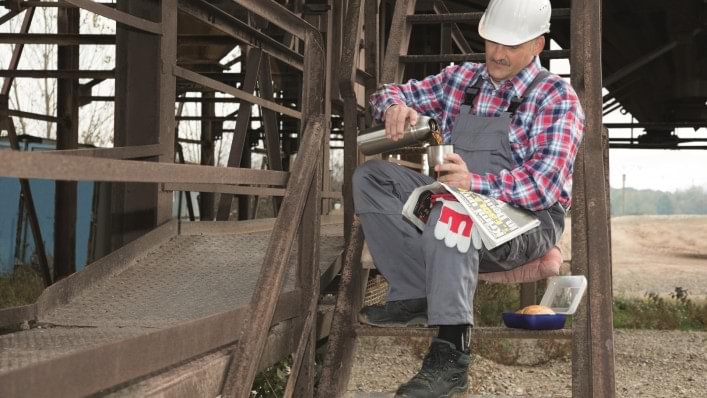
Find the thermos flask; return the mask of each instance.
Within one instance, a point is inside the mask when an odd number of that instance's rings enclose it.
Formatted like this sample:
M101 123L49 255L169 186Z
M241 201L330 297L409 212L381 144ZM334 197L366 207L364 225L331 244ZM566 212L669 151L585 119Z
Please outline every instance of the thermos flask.
M438 126L435 120L426 116L418 116L417 122L414 126L408 125L404 133L403 137L396 141L389 140L385 134L385 125L378 126L365 130L362 134L357 137L357 141L359 149L364 155L372 155L405 147L428 140L431 136L432 132L438 131Z

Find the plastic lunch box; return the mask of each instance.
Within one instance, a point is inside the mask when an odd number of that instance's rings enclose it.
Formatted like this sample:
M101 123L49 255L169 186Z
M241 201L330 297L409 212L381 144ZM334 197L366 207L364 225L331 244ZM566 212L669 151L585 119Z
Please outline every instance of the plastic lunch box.
M559 276L548 278L547 288L539 305L551 308L556 314L539 314L535 315L506 312L502 314L503 321L506 327L536 330L553 330L563 328L568 315L574 314L585 292L587 285L586 277L582 275L576 276Z

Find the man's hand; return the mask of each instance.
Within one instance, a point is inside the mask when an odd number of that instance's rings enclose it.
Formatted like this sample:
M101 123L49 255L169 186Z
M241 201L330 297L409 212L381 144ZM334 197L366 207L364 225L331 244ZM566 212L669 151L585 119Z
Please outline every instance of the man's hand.
M413 109L403 104L397 104L389 107L384 116L386 137L392 141L396 141L402 138L404 134L406 126L406 122L408 122L412 125L416 125L418 118L418 113Z
M434 170L442 175L437 180L455 188L469 190L470 188L470 178L467 166L464 160L457 153L454 153L445 155L444 159L445 163L436 165Z

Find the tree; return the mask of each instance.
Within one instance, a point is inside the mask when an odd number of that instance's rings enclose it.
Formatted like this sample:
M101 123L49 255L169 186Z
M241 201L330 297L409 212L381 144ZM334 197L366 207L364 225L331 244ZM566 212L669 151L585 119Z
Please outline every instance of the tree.
M19 78L14 80L10 93L9 103L10 109L52 116L56 116L56 105L57 79L29 79ZM100 146L111 146L113 141L113 102L90 102L79 109L79 143ZM49 44L27 44L24 49L19 65L19 69L48 70L56 69L58 45ZM114 49L110 46L89 45L80 47L80 65L82 69L111 69L115 68ZM14 117L17 134L25 134L48 139L56 139L56 125L50 122ZM38 7L29 29L29 33L57 33L57 8ZM115 22L85 11L81 9L81 33L102 34L115 34ZM114 96L114 85L111 79L93 86L93 96ZM0 33L19 33L23 18L23 12L0 27ZM0 45L0 68L7 68L14 46ZM88 83L89 79L81 79L80 84Z
M671 198L669 194L665 193L659 196L656 205L656 213L660 215L666 215L673 214L673 206Z

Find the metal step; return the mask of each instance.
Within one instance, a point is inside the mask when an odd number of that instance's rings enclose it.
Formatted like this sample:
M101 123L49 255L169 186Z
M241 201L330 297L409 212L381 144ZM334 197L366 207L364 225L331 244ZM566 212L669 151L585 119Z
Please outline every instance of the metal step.
M347 393L342 397L347 398L391 398L395 397L395 392L370 392L356 391ZM494 396L486 395L457 395L458 397L473 398L505 398L510 396L492 395Z
M483 15L483 12L463 12L459 13L433 14L421 14L411 15L407 17L407 21L412 24L426 24L449 23L478 23ZM569 19L570 15L570 9L568 8L552 9L551 19Z
M516 329L501 327L477 327L472 329L472 338L481 339L498 338L521 339L572 339L572 329L548 330L539 331L535 330ZM373 336L385 336L426 337L432 337L437 335L438 327L376 327L360 324L355 327L356 337Z
M428 55L403 55L399 57L400 63L440 63L453 62L457 63L466 62L481 62L485 61L485 53L473 53L471 54L450 54ZM571 52L568 48L561 50L549 50L541 52L540 57L544 59L566 59L570 57Z

